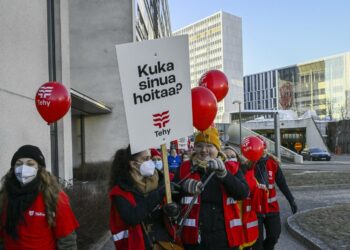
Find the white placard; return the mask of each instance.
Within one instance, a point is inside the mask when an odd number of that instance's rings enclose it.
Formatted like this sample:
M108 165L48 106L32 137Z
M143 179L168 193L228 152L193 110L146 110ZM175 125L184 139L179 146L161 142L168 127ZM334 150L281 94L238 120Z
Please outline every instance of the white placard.
M187 136L193 133L192 120L192 109L190 79L189 63L188 40L187 36L177 36L175 37L118 45L116 47L122 89L131 149L132 154L153 147L158 147L163 144L179 138Z
M188 150L188 137L182 137L184 138L179 138L178 143L178 147L179 149Z

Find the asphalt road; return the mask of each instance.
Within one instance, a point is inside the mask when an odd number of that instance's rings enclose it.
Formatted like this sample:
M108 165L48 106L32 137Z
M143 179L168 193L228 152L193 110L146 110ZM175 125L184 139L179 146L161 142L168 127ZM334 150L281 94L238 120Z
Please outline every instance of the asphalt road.
M302 211L319 207L330 206L335 204L350 203L350 180L348 185L337 186L333 185L323 186L300 186L290 187L291 190L296 200L299 211ZM300 170L307 171L325 171L346 172L350 172L350 155L346 155L338 156L334 155L331 161L306 161L302 164L282 164L282 169L295 170L296 172L300 172ZM290 207L287 201L281 193L278 194L281 211L282 232L278 243L275 249L278 250L301 250L308 249L304 244L290 234L287 229L286 219L291 215ZM109 241L101 248L104 250L110 250L114 249L113 243Z
M348 185L343 185L337 186L338 185L317 186L302 186L290 187L291 190L298 206L298 210L302 211L320 207L330 206L343 203L350 203L350 180ZM315 161L306 161L302 164L282 164L282 169L295 170L300 173L300 170L307 171L323 171L346 172L350 172L350 155L343 155L341 156L333 156L331 161L327 162ZM278 243L275 249L280 250L302 250L307 248L304 244L290 234L287 229L287 219L291 214L290 208L288 202L281 193L278 193L279 197L279 202L281 209L282 232Z

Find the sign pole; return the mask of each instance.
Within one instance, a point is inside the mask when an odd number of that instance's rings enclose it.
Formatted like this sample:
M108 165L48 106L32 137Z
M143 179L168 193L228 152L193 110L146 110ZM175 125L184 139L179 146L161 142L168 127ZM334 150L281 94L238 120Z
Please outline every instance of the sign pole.
M171 191L170 183L169 170L168 164L167 153L166 144L162 144L161 147L163 162L164 181L165 182L166 198L167 204L171 203L172 202Z

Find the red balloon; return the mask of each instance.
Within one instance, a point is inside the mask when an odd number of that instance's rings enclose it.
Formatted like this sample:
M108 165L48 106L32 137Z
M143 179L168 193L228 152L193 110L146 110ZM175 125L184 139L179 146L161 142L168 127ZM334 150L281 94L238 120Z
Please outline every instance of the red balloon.
M55 122L63 117L68 111L71 105L71 100L70 95L64 85L58 82L47 82L40 87L37 92L35 99L36 107L39 113L45 121L49 124Z
M211 70L202 75L199 81L199 86L205 87L211 90L214 94L216 96L217 102L220 102L227 94L229 89L228 85L228 81L226 76L222 71L218 70Z
M192 100L193 125L196 128L201 131L203 131L210 127L214 120L217 112L217 102L215 97L213 93L209 89L202 87L196 87L191 90Z
M264 150L264 146L262 140L256 136L249 136L245 138L244 138L241 145L241 151L242 153L248 160L255 161L259 160L263 154Z

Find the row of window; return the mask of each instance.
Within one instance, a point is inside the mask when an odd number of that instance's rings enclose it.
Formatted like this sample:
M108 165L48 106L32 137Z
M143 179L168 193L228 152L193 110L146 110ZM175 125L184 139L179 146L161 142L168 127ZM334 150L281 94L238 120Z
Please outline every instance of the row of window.
M244 77L244 90L245 92L249 92L255 90L255 91L258 90L268 89L274 87L276 87L276 77L274 73L275 72L267 72L259 74Z
M246 99L244 103L244 108L248 110L252 110L269 109L276 109L277 105L277 99L275 98L271 99L255 101L248 101L247 103Z
M265 99L276 98L276 89L272 89L272 88L268 90L263 90L254 92L250 92L250 93L245 92L245 100L248 101L252 101L256 100Z

